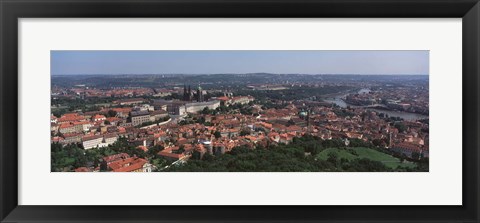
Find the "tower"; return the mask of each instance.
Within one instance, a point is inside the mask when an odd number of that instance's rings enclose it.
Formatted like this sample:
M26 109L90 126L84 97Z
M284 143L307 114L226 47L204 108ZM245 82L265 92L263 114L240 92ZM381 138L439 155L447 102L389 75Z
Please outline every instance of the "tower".
M191 101L192 97L191 96L191 88L189 84L188 89L188 91L186 85L184 85L183 101Z
M188 101L187 89L185 84L184 83L184 88L183 99L184 101Z
M199 84L197 91L197 102L203 102L204 98L203 97L203 92L201 87L200 86Z

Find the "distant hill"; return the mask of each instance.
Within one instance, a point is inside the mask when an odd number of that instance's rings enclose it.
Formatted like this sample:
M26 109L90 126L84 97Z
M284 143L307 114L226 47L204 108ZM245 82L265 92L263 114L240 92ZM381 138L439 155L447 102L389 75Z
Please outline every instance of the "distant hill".
M85 75L51 75L52 85L67 87L82 84L87 86L100 88L123 87L150 87L183 86L183 84L191 85L214 86L220 85L225 86L231 85L233 86L240 85L283 84L299 83L310 84L337 84L353 82L357 83L365 81L366 82L390 83L395 84L421 81L428 83L429 75L366 75L344 74L340 75L322 74L317 75L305 74L283 74L261 73L248 73L246 74L151 74L139 74L135 75L129 74L128 75L122 74L117 75L111 74Z

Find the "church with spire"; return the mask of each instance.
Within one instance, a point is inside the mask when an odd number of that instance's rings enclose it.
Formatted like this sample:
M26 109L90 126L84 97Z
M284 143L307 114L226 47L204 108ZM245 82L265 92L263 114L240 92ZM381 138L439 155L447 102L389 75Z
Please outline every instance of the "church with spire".
M191 101L195 100L198 102L204 102L205 100L205 96L202 89L200 85L198 85L198 87L195 93L191 91L191 87L189 84L188 87L184 83L183 101Z
M184 84L183 97L179 98L182 100L166 100L162 99L154 100L154 106L163 108L167 111L169 115L176 116L183 116L189 113L196 113L201 111L207 108L213 110L220 106L220 101L216 98L211 99L206 92L199 84L196 89L192 89L190 85Z
M185 84L184 86L183 101L191 101L192 99L192 97L191 88L189 84L188 89L187 91L187 87Z
M203 102L204 100L203 90L202 89L200 85L198 85L196 97L197 98L197 102Z

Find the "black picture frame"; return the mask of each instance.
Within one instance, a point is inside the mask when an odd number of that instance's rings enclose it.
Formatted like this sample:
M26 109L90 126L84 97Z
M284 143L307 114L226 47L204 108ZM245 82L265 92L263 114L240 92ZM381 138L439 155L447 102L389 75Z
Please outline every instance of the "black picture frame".
M479 100L480 6L477 0L286 0L146 0L139 1L131 0L110 1L106 0L0 0L1 32L0 118L0 218L2 222L98 222L102 221L117 222L246 222L388 222L479 222L479 167L480 159L478 149L479 141ZM233 17L284 18L303 17L394 18L462 18L463 64L462 84L463 162L463 205L459 206L127 206L30 206L18 205L18 157L17 153L18 139L18 66L18 18L74 18L76 17L98 18L147 17L201 17L222 18Z

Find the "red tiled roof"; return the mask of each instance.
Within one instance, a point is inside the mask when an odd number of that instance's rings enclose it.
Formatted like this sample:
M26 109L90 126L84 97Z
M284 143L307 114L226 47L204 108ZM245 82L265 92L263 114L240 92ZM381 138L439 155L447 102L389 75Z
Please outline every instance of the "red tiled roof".
M118 154L111 155L109 156L103 157L103 160L108 163L115 161L117 161L121 159L126 159L131 157L126 153L120 153Z
M64 140L64 138L56 136L52 138L52 141L55 142L59 142Z
M82 140L85 141L93 140L101 138L103 138L103 136L101 135L95 135L91 136L86 136L82 137Z
M158 153L158 155L172 158L179 159L180 159L185 156L183 153L178 154L174 153L171 153L162 151Z
M97 114L92 117L94 119L105 119L105 116L103 115Z
M108 120L110 122L120 121L122 119L115 117L109 117L105 119Z
M128 113L133 110L131 109L133 108L113 108L110 110L112 110L118 113Z
M59 128L62 129L71 127L75 126L70 123L64 123L60 125Z
M88 124L91 122L87 121L76 121L78 122L74 122L73 125L79 125Z
M66 114L60 118L59 117L58 122L70 122L83 120L86 118L83 116L81 116L75 113L71 114Z
M421 151L422 150L418 147L412 144L408 143L400 143L395 145L394 144L393 148L405 150L419 152L417 151Z
M145 146L139 145L141 146L137 146L137 148L143 150L145 152L149 151L147 150L149 149Z
M146 162L147 164L147 160L140 158L135 157L131 157L126 159L113 162L107 165L112 169L113 172L130 172L136 170L141 169Z
M104 134L104 138L116 138L117 136L117 134L115 133L111 133L109 134Z
M73 137L81 136L84 134L80 133L66 133L62 135L66 138Z
M224 96L223 97L219 97L216 99L223 101L227 101L230 99L228 97Z
M80 167L74 170L76 172L92 172L86 167Z

